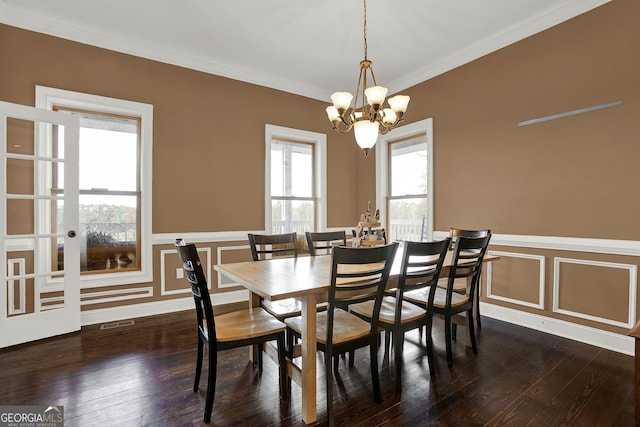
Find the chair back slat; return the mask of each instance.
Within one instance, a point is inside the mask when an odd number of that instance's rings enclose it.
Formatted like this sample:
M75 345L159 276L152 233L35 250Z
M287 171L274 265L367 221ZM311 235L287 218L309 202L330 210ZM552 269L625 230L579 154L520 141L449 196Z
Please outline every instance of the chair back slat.
M305 234L310 255L313 256L325 254L330 254L334 246L346 246L346 233L343 231L333 231L331 232L306 232Z
M248 238L251 250L253 260L258 261L271 258L283 256L290 257L297 257L298 254L296 244L297 237L295 232L291 233L270 235L262 235L250 233L248 234Z

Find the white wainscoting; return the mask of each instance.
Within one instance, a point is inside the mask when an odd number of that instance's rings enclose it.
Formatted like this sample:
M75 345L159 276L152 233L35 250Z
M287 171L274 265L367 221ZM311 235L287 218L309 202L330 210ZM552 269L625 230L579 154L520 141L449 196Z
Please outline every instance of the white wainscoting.
M482 302L482 314L490 317L609 349L627 354L634 354L634 341L630 337L548 317ZM552 236L540 236L493 234L491 242L491 246L500 246L522 248L547 249L566 251L636 256L640 256L640 241L576 238ZM193 308L193 300L189 297L106 309L82 311L82 324L85 325L151 315L167 313ZM264 230L251 231L214 232L204 233L174 233L154 234L153 245L173 244L178 237L190 243L246 242L248 233L263 233ZM215 294L215 304L223 304L248 300L248 291L241 290ZM434 239L442 239L448 236L447 231L435 231ZM504 251L506 256L519 256L524 254ZM352 226L333 228L351 230ZM225 250L236 246L228 245ZM634 299L636 290L632 289Z

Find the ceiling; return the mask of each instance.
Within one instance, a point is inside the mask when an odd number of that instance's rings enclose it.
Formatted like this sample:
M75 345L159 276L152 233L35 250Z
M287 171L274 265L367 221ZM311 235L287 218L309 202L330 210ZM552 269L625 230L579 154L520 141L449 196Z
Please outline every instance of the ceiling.
M363 4L361 0L186 0L160 3L156 0L118 0L98 1L76 0L0 0L0 23L11 25L109 49L228 77L326 101L334 90L354 92L360 60L364 58L363 27ZM611 0L369 0L367 4L367 27L368 59L372 60L378 84L388 86L390 94L400 91L606 3Z

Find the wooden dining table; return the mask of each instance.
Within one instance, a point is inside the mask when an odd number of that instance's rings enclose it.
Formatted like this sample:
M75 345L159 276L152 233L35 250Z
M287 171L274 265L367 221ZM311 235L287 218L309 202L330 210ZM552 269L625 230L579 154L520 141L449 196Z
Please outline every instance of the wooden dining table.
M300 367L291 361L287 361L287 374L301 387L302 419L307 424L317 421L316 401L316 304L325 299L329 289L331 278L331 256L327 255L303 256L295 258L276 258L257 262L253 261L214 265L215 270L250 290L250 306L258 306L260 297L272 301L294 298L301 300L303 327L301 338L301 362ZM388 287L393 287L400 275L403 245L401 244L396 254L389 279ZM452 256L450 252L444 261L441 277L447 276L452 263ZM499 260L498 256L486 254L484 262Z

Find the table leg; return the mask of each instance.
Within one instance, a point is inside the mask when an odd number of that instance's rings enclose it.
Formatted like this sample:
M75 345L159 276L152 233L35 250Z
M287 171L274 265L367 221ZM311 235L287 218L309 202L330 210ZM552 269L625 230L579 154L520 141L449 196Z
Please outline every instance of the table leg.
M260 306L260 296L250 291L249 294L249 308L258 307ZM257 346L254 345L249 347L249 358L251 362L257 362L258 358L257 350Z
M317 421L316 398L316 310L317 299L316 295L307 295L302 301L302 319L303 321L301 339L301 352L302 360L301 364L302 378L301 384L302 394L302 418L305 423L309 424Z

